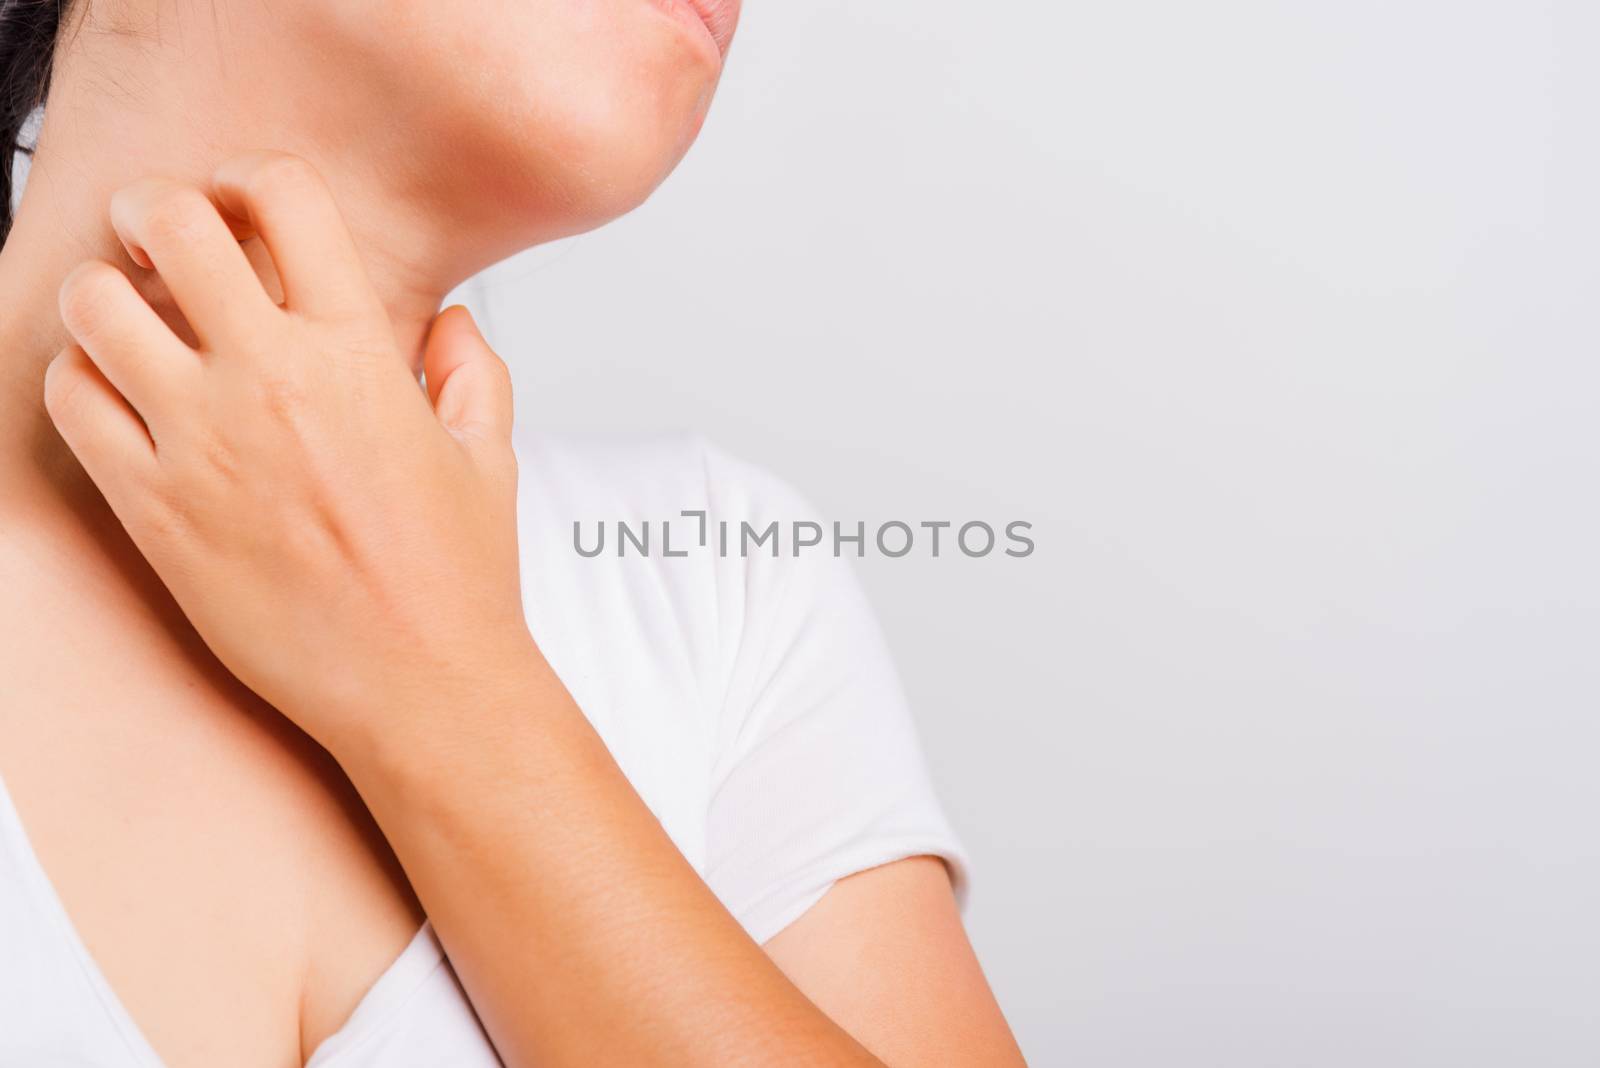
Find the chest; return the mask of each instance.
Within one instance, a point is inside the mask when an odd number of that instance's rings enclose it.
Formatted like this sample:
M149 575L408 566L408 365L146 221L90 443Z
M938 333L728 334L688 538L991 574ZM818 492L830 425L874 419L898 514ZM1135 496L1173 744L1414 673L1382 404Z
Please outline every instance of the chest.
M0 1063L42 1063L29 1055L108 1043L124 1059L87 1061L114 1064L285 1066L302 1064L308 1048L337 1027L416 932L421 912L377 831L331 759L220 671L204 649L155 617L94 620L81 614L72 629L33 626L18 612L0 618L0 755L1 803L0 869Z

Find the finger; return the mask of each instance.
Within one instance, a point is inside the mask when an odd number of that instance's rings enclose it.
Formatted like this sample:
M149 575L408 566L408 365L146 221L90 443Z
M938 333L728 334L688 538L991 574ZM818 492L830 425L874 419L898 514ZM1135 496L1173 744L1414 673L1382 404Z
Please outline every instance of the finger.
M259 236L271 256L283 288L286 307L312 318L337 319L383 314L343 218L324 180L305 159L282 153L258 153L233 159L220 167L214 176L214 193L226 211L246 221Z
M479 333L468 310L458 305L445 310L433 322L424 351L423 364L428 393L440 422L459 437L505 443L510 441L513 419L512 383L508 369Z
M46 368L44 383L45 407L59 433L118 514L123 514L118 502L127 500L127 493L149 484L159 468L154 445L143 421L80 347L72 344L56 356Z
M150 178L120 189L111 200L111 222L133 260L158 271L181 311L205 348L221 347L231 340L255 338L265 317L274 307L241 248L211 201L199 189L166 179Z
M80 265L66 278L59 291L60 312L66 328L116 390L130 403L147 424L163 419L186 395L201 366L194 352L173 334L118 268L99 260Z

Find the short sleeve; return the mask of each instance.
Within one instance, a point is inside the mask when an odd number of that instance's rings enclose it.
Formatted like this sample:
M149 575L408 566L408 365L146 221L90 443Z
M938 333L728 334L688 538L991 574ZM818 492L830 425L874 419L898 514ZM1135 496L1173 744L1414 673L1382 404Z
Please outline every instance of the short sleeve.
M842 877L907 857L932 854L946 861L959 897L965 897L966 859L934 793L909 709L879 626L846 556L834 554L833 529L782 481L707 447L708 520L716 538L726 529L727 549L719 554L717 599L727 653L708 811L705 878L754 939L763 943L799 917ZM744 545L745 523L759 536L777 523L776 538L755 546ZM821 544L796 547L821 530Z

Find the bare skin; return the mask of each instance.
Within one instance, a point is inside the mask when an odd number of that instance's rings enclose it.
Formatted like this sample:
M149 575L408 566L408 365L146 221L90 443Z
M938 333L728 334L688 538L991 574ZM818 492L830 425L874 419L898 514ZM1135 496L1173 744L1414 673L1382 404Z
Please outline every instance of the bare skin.
M681 42L656 9L550 7L540 37L559 50L627 54L659 36L651 61L593 65L651 79L646 131L631 107L608 125L532 108L544 125L529 136L524 114L466 141L491 175L522 170L520 220L492 187L436 188L442 161L402 155L374 119L396 105L377 56L362 52L357 3L316 37L381 68L349 84L314 87L334 103L312 121L283 102L312 94L280 15L236 4L225 34L177 6L100 2L95 15L147 28L155 16L188 17L188 34L86 34L62 62L29 195L0 260L0 404L9 415L0 429L0 676L21 682L0 692L0 767L43 863L100 966L169 1065L297 1065L335 1029L414 932L426 905L507 1063L559 1063L591 1053L599 1035L616 1062L785 1061L1015 1063L1016 1052L958 922L941 865L911 860L849 879L760 952L683 863L542 663L513 603L515 546L498 524L510 483L497 464L510 417L497 362L458 318L427 336L440 298L460 277L517 246L598 223L643 197L692 138L716 75L715 49ZM141 391L135 366L155 328L231 361L241 388L262 379L249 351L267 318L228 323L255 284L263 317L283 298L315 325L253 355L295 349L311 370L354 350L393 370L358 383L399 382L432 357L453 397L391 391L389 438L329 443L420 483L418 513L443 514L433 551L486 561L471 611L439 589L401 590L384 577L416 569L383 550L361 561L380 597L306 638L304 605L280 590L282 576L315 574L315 563L171 537L176 528L138 502L205 498L197 481L154 496L107 434L135 429L130 403L156 427L164 399L202 428L244 425L228 408L247 393ZM215 199L270 238L259 211L275 193L253 177L274 169L241 150L286 145L315 161L335 194L337 224L246 245L251 266L217 275L231 239L170 208L181 195ZM477 665L472 689L450 673L395 672L403 642L372 640L370 622L414 596L398 619L451 619L452 658ZM384 47L411 48L396 64L427 67L440 32L425 4L385 23ZM337 691L298 667L330 641L366 673ZM558 824L525 815L555 810L609 833L577 866ZM545 990L528 964L535 946L592 980ZM519 783L522 827L508 827L507 799L457 789L487 776ZM315 278L285 265L296 252L320 264L348 224L348 256ZM109 67L144 87L143 107L121 107L104 91ZM470 776L435 775L414 758L444 745ZM229 443L236 463L262 464L274 450L246 438ZM611 83L567 96L629 98L645 87ZM396 730L393 709L411 707L429 730ZM196 253L209 285L175 284ZM584 165L564 171L545 158L553 142ZM458 492L425 493L427 465ZM300 190L286 219L322 210ZM263 104L251 75L285 88ZM229 596L239 583L262 583L263 597ZM129 170L169 177L126 187ZM492 915L478 907L485 891L505 901ZM324 396L349 379L284 396ZM112 275L138 283L119 296ZM207 508L240 506L219 493Z
M334 762L220 669L137 558L107 537L97 538L78 516L34 514L23 522L8 513L0 542L0 579L5 585L0 666L0 769L44 867L91 953L152 1044L173 1068L220 1064L296 1066L342 1021L415 931L421 913L384 842Z

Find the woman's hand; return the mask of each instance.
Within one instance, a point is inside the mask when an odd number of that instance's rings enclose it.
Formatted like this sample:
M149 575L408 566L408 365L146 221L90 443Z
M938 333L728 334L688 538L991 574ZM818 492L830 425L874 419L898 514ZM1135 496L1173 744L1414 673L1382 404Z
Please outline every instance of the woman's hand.
M538 657L523 619L518 578L510 385L505 365L486 347L464 310L452 309L436 319L425 350L426 395L405 358L328 191L309 164L288 155L255 155L226 164L209 191L154 178L125 188L111 202L112 223L135 263L158 272L196 337L194 346L179 339L118 268L98 260L78 267L60 289L61 315L75 342L53 361L46 376L45 403L58 429L203 638L235 675L330 748L372 735L372 718L383 709L386 732L402 727L393 716L431 709L490 677L513 675ZM234 234L244 228L258 234L272 259L285 296L281 307L269 297Z

